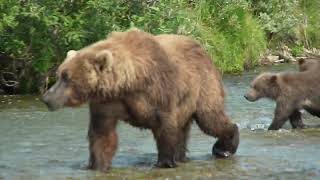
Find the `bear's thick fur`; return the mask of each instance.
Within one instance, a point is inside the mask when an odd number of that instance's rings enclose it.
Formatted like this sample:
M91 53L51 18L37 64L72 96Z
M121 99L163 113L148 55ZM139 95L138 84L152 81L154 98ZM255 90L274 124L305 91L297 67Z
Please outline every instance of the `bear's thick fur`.
M77 51L70 51L65 60L60 66L57 73L59 78L55 85L48 90L43 97L43 101L47 104L50 110L55 110L64 106L75 107L89 101L91 119L88 134L90 155L89 168L107 171L111 166L111 162L117 147L117 135L116 128L117 122L120 118L134 126L151 130L157 143L158 155L157 167L176 167L176 161L181 162L186 160L187 141L191 123L194 119L203 132L218 139L212 150L215 155L225 157L235 153L239 143L239 131L237 125L233 124L225 113L224 102L224 92L221 78L212 61L201 46L195 41L187 37L178 35L161 35L155 36L136 29L123 32L114 32L105 40L95 43Z
M304 109L304 107L317 98L320 97L320 83L316 81L313 75L306 71L301 72L295 72L273 73L263 73L255 78L251 84L250 89L245 96L246 99L250 101L255 101L261 98L268 98L276 101L276 106L274 118L268 130L277 130L282 127L285 122L289 119L291 124L293 128L304 128L305 126L302 122L301 118L301 114L299 110Z
M300 58L302 59L298 59L298 67L300 72L307 71L316 71L318 72L320 68L320 57L319 59L317 58ZM314 75L319 75L320 77L320 73L318 73Z
M307 76L311 76L315 78L313 79L319 83L320 83L320 59L318 58L308 58L304 59L299 59L298 62L299 71L303 72L308 72L309 75ZM320 117L320 97L315 97L314 99L310 99L303 107L306 111L315 116Z

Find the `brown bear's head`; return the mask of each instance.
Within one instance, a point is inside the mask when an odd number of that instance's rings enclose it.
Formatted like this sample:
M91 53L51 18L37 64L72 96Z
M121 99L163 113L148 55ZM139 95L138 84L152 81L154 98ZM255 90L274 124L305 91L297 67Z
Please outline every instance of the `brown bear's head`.
M320 64L320 60L311 58L304 59L306 58L300 58L302 59L298 59L298 63L299 71L301 72L310 70L315 68L319 69Z
M53 111L65 106L71 107L75 107L80 105L94 98L99 94L101 90L108 91L110 87L118 83L121 78L117 77L118 74L113 71L113 55L111 51L106 49L98 49L89 48L76 51L72 50L68 52L67 56L65 60L59 67L57 71L57 81L44 95L42 99L44 103L48 106L49 110ZM104 98L101 94L99 98ZM121 66L118 67L122 70ZM127 71L123 71L124 73Z
M276 99L277 96L279 91L279 87L277 82L278 76L277 78L277 74L271 73L263 73L254 79L252 83L250 84L250 88L246 95L244 97L249 101L253 102L258 100L261 98L265 98Z

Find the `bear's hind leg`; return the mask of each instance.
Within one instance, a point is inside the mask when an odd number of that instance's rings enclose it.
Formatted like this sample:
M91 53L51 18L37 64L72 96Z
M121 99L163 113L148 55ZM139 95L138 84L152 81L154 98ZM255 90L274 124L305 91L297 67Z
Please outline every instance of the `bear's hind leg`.
M301 112L299 110L295 110L289 117L290 123L292 127L292 128L297 129L295 128L301 129L305 128L305 125L302 120L301 116Z
M217 137L218 139L214 145L212 149L212 153L218 157L228 157L235 153L237 150L239 143L239 130L236 124L233 124L229 119L222 108L221 110L214 109L210 110L204 111L199 110L196 112L195 117L197 123L201 130L205 133L214 137Z
M186 162L187 160L186 154L187 148L187 146L189 135L191 123L191 119L190 122L188 122L182 130L179 130L179 133L178 138L179 136L178 142L177 149L175 157L175 160L178 162Z

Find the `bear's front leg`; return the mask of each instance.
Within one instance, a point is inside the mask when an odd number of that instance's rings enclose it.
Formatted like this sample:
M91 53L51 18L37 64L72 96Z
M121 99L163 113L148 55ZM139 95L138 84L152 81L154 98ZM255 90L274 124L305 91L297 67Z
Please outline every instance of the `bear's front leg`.
M117 118L111 115L110 109L109 105L104 105L100 104L90 103L90 121L88 133L89 145L89 149L90 155L88 168L94 170L98 170L103 172L107 172L111 168L112 160L115 154L117 148L118 142L118 138L116 130Z
M270 126L269 126L268 130L279 130L285 123L288 119L290 114L291 115L294 111L289 107L293 107L295 106L290 106L289 103L283 104L279 103L278 102L276 106L274 118Z
M112 130L105 134L99 134L91 133L94 135L89 135L89 140L90 148L89 146L90 156L88 168L89 169L102 171L100 172L106 172L110 169L112 164L112 160L115 154L117 148L118 140L117 134L115 130Z

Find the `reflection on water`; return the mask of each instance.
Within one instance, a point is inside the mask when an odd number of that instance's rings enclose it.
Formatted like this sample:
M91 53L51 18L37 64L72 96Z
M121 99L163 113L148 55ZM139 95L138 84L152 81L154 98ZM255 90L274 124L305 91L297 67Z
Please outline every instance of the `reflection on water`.
M157 169L152 167L156 160L156 149L154 140L150 132L137 129L121 122L118 128L120 143L116 157L114 158L112 171L107 175L96 172L84 170L88 156L86 136L88 121L88 110L86 106L76 109L64 109L60 111L49 113L36 96L0 96L0 179L106 179L189 179L279 179L319 179L320 173L320 129L292 130L288 123L281 131L271 132L265 130L270 123L273 115L274 103L267 100L262 100L255 103L247 102L243 97L249 83L258 72L249 72L239 76L225 76L224 81L227 92L227 101L226 105L228 113L241 128L241 143L236 156L229 159L215 159L211 157L210 150L215 140L203 134L196 125L192 127L188 156L192 160L174 169ZM320 120L305 113L304 117L306 124L320 124ZM291 69L295 67L286 65L266 70L278 71L282 69Z

